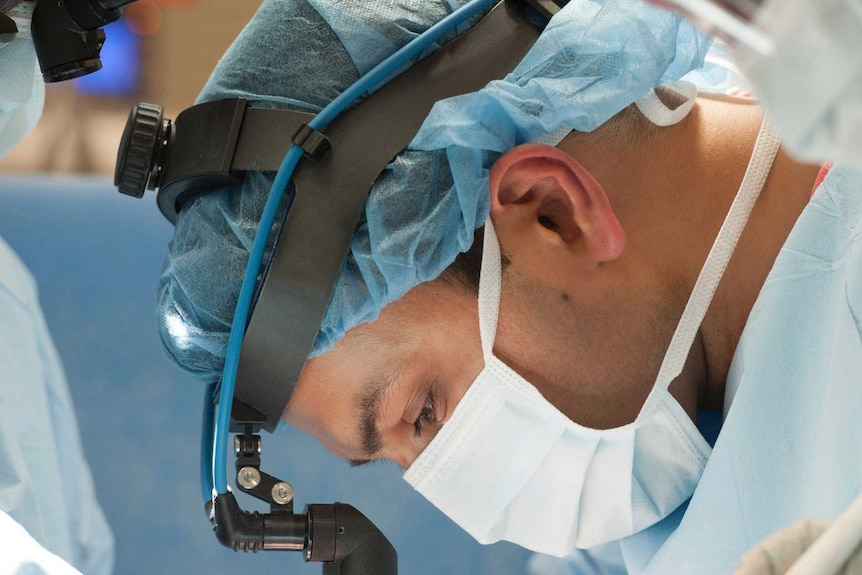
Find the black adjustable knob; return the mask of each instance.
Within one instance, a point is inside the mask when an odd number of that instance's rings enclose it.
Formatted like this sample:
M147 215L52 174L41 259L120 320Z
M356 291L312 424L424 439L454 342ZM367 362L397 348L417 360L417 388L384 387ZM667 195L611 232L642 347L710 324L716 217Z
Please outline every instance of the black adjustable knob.
M167 148L171 125L170 119L164 119L162 106L145 103L139 103L130 113L119 147L115 172L114 183L121 193L140 198L142 197L146 189L154 190L157 184L165 149Z

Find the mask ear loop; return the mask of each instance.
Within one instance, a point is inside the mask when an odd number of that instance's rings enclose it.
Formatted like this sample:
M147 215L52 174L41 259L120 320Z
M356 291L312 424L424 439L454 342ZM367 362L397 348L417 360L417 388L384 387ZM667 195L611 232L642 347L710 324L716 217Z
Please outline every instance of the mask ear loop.
M669 108L658 96L654 89L640 99L635 102L640 112L655 125L662 127L672 126L683 120L690 112L693 107L697 93L697 88L693 83L686 81L677 81L677 82L661 85L662 88L671 91L684 98L684 103L673 109Z
M483 252L480 273L478 300L479 326L484 358L487 364L493 354L493 348L498 320L501 297L501 286L502 260L500 247L491 218L489 217L485 223L483 245Z
M479 293L479 325L484 357L486 361L492 356L499 311L501 284L502 261L499 244L490 216L485 224L483 257L481 267ZM671 91L683 98L682 104L671 110L658 96L654 89L635 103L643 115L657 126L665 127L679 123L689 114L693 107L697 94L697 87L692 83L684 80L662 85L664 89ZM534 142L555 146L571 132L570 127L562 126L555 131L540 137Z

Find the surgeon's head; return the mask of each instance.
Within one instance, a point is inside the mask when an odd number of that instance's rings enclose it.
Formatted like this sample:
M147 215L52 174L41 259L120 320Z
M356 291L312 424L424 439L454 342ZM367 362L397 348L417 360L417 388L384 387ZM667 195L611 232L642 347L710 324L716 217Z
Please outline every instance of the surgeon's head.
M694 146L702 129L697 105L686 120L661 129L631 105L659 86L673 81L700 64L709 43L680 19L635 0L572 1L548 26L531 52L512 74L478 92L438 103L409 147L391 162L374 184L313 351L284 414L286 421L311 433L336 454L357 462L387 458L407 467L425 495L443 480L420 487L417 476L438 473L440 452L453 462L451 450L468 421L507 421L503 430L555 426L532 445L575 434L562 442L582 454L562 459L582 462L572 492L602 478L585 479L590 460L617 461L637 484L620 491L653 503L650 518L628 519L625 532L661 518L692 493L687 489L702 468L705 448L690 423L704 386L705 360L696 341L682 374L670 389L674 400L652 392L663 356L712 238L701 241L693 230L721 223L700 217L727 198L718 194L696 202L685 192L695 166L680 165L678 147ZM200 99L243 96L262 106L317 110L387 55L449 12L459 2L396 0L361 6L321 0L268 0L220 63ZM271 176L251 173L243 184L200 197L182 210L161 281L159 299L163 342L178 364L204 379L220 375L237 294ZM647 456L636 449L634 436L679 454L663 462L662 473L650 479L631 465ZM546 463L523 461L524 449L495 457L524 471ZM524 544L516 534L487 532L456 519L479 539L508 538ZM647 421L637 434L631 425L647 407L672 429ZM682 484L667 502L649 490L670 481ZM482 414L455 415L470 393ZM600 430L612 429L616 447L600 446ZM527 398L528 408L507 411L513 397ZM561 544L596 542L581 531ZM686 245L691 256L679 258L679 245ZM552 460L560 446L546 445ZM458 514L429 495L448 514ZM477 448L486 458L494 449Z

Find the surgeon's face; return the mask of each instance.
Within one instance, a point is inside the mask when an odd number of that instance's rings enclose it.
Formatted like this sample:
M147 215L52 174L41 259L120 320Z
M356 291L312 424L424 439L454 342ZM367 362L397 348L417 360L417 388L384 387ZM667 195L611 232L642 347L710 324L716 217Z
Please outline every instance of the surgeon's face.
M313 435L334 454L356 462L388 458L407 468L452 414L456 406L484 365L479 336L476 296L441 282L432 282L415 287L406 296L386 307L376 321L354 328L328 352L308 362L284 416L287 422ZM551 286L528 277L515 256L505 274L495 354L529 380L552 403L573 420L593 428L610 428L633 421L652 385L667 340L654 341L654 331L666 334L668 341L674 325L658 328L658 311L651 320L643 312L644 308L623 304L625 312L611 316L612 304L589 311L587 298L570 293L567 297Z
M503 275L502 297L494 354L532 383L552 403L575 422L594 428L609 428L632 422L649 392L687 294L659 269L638 264L637 259L626 257L621 227L598 182L569 158L545 147L525 146L506 155L495 165L491 178L492 214L500 243L510 262ZM404 297L384 308L377 320L354 328L330 351L308 362L284 415L287 422L312 434L335 454L351 460L390 459L407 468L447 420L484 365L479 337L477 295L439 280L417 286ZM693 413L695 398L672 388L683 406Z
M391 459L406 467L414 460L448 417L483 365L478 329L478 317L475 298L448 286L429 283L416 287L403 298L386 307L376 321L354 328L328 352L308 362L285 414L285 420L317 437L332 453L351 460Z

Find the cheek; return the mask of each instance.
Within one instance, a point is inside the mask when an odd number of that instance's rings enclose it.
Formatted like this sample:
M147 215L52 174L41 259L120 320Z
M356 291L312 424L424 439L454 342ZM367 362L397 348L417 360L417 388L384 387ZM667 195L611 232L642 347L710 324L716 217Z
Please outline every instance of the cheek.
M532 283L527 287L504 290L495 353L505 362L535 387L552 404L573 421L591 428L600 429L616 427L631 422L637 414L654 380L653 366L639 352L652 343L651 329L620 305L595 306L580 300L581 294L573 290L567 297L557 288Z
M445 397L440 407L441 411L439 415L441 424L446 422L451 416L455 408L484 367L485 362L482 354L480 341L477 335L475 341L471 341L469 346L461 346L453 349L448 360L443 363L443 369L442 380L446 382Z

